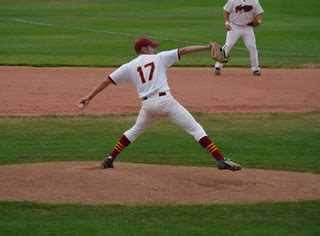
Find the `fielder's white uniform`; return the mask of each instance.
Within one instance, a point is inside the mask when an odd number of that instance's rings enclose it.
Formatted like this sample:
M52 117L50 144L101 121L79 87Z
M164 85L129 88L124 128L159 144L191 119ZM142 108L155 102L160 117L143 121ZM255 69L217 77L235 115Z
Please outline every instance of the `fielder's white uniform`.
M247 24L251 22L256 15L260 15L264 12L258 0L228 0L228 1L223 8L226 12L230 13L229 21L232 29L229 31L227 31L226 42L223 48L228 56L231 49L240 37L243 39L246 46L250 53L251 69L253 71L260 70L259 66L258 57L258 52L257 52L255 35L252 27L247 25ZM215 65L215 67L222 68L223 64L218 62Z
M178 49L161 52L157 54L144 54L140 55L135 59L123 65L111 74L109 76L114 84L125 83L132 83L135 87L139 96L142 100L142 106L134 126L123 134L132 142L148 127L157 120L162 117L168 117L173 122L180 126L194 137L198 141L203 137L207 135L202 127L185 108L176 101L170 93L170 89L167 82L166 70L174 63L179 61Z

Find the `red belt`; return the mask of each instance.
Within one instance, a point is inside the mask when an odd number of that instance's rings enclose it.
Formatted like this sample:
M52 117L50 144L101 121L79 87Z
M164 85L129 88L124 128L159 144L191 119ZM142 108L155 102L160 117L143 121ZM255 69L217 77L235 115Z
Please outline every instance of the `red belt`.
M166 94L166 92L160 92L159 94L158 92L159 98L161 96L165 96ZM142 100L147 100L148 98L149 97L146 97L142 98Z

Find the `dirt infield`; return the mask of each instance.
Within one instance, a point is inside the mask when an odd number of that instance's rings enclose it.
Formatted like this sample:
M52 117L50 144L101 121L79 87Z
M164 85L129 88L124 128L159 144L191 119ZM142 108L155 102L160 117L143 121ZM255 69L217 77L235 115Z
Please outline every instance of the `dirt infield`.
M26 200L38 202L55 203L115 204L133 205L140 204L154 205L171 204L211 204L273 202L286 201L311 200L320 199L320 175L305 173L296 173L281 171L277 171L246 169L240 172L220 171L215 168L172 166L164 166L144 164L138 164L116 163L116 168L103 170L94 162L59 162L55 163L43 163L19 165L0 166L0 200Z
M220 77L215 76L211 68L171 68L168 74L171 91L178 101L191 111L206 112L299 112L319 110L320 106L320 69L264 69L262 77L254 77L248 69L225 69ZM79 68L44 68L22 67L0 67L0 115L30 116L52 114L61 115L96 114L138 112L141 103L132 85L127 84L112 86L97 96L89 107L82 113L76 106L77 101L84 96L100 81L115 69Z
M56 203L117 204L131 205L140 204L179 204L248 203L309 200L320 199L320 175L315 174L245 169L241 172L219 171L215 168L185 167L116 163L116 169L101 170L97 163L87 162L57 162L55 163L44 163L0 166L0 200L19 201L29 200L37 202ZM171 68L168 75L172 94L190 111L207 112L211 113L220 112L300 112L320 110L320 69L263 69L261 77L253 77L248 69L225 69L220 77L215 77L211 68ZM128 85L112 86L97 97L85 111L79 111L76 105L77 101L114 69L75 68L0 67L0 116L76 115L81 114L93 114L97 115L113 113L138 112L141 103L132 86Z

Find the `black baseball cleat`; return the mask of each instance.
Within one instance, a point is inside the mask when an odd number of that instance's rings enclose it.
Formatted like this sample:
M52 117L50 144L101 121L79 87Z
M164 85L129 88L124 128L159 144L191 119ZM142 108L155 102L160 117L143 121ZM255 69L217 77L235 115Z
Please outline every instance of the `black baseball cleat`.
M101 165L104 169L109 168L114 168L113 163L113 161L111 157L109 156L105 158L101 164Z
M256 76L261 76L261 72L258 70L257 70L253 72L253 75Z
M219 160L217 164L218 169L220 170L224 170L239 171L241 170L241 165L238 164L226 158L222 159L224 160Z
M215 67L214 70L215 75L220 75L221 71L221 68L217 67Z

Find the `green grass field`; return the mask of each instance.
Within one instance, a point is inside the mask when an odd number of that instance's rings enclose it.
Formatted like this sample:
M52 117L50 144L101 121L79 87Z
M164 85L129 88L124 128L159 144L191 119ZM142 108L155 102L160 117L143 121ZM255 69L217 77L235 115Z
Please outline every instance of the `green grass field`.
M223 44L225 33L222 7L226 1L192 0L133 1L125 0L32 0L0 0L0 65L67 66L111 67L120 65L135 57L132 45L137 37L148 36L161 41L160 51L196 44L204 44L214 39ZM0 201L0 235L300 235L320 235L320 201L313 201L267 204L245 205L169 206L122 206L54 205ZM224 154L248 168L255 168L320 173L320 111L306 113L218 114L194 114ZM133 125L137 114L128 115L59 117L55 116L33 117L0 117L0 165L50 161L90 160L99 162L110 150L124 131ZM255 30L261 67L319 67L320 63L320 18L319 14L320 0L259 0L265 11L263 24ZM143 134L119 157L119 161L176 165L213 166L215 161L197 144L193 138L174 125L165 121L157 124ZM249 67L249 55L240 39L231 52L229 67ZM212 66L213 62L209 57L209 53L201 53L186 57L175 66Z
M226 0L211 1L207 0L184 0L140 1L118 0L44 1L6 1L0 0L0 65L23 65L46 66L68 65L79 66L118 66L135 57L132 47L134 40L140 36L150 36L162 42L159 50L164 50L186 46L192 44L204 44L214 39L223 44L225 39L225 33L222 7ZM299 1L295 0L271 0L261 2L265 12L263 25L256 29L257 44L259 51L261 67L319 67L320 57L320 32L317 26L320 24L319 10L320 4L318 0ZM226 66L249 66L249 56L241 39L230 54L231 62ZM202 53L186 57L177 66L210 66L214 63L209 57L209 53Z
M283 114L272 113L268 114L223 114L217 115L195 114L195 116L225 155L240 162L244 166L248 168L259 168L298 171L320 173L319 147L320 127L320 111L311 113ZM67 160L95 160L99 162L104 156L110 152L122 134L134 124L137 114L130 114L118 116L96 116L54 117L15 118L11 117L0 117L1 143L0 164L7 164L48 161ZM211 157L193 138L179 127L165 120L150 128L122 153L118 161L145 163L203 166L212 166L216 163Z
M320 202L311 201L306 202L247 205L221 205L199 206L136 206L130 207L118 206L54 205L23 203L0 203L0 235L298 235L318 235L320 228L319 224L320 216L319 212Z
M75 205L49 205L30 203L16 203L0 202L0 235L17 234L58 235L86 234L149 235L236 235L316 235L319 231L320 200L308 202L247 205L170 206L145 206L131 207L108 205L102 207ZM320 125L319 112L298 114L279 114L275 113L265 114L195 114L196 119L200 122L224 152L247 168L260 168L320 173L319 148ZM1 143L0 164L11 164L32 162L53 161L90 160L100 162L105 153L110 151L122 133L133 125L136 114L118 116L34 117L0 117ZM118 161L179 165L212 166L216 163L192 138L178 127L166 121L161 121L148 130L132 144L119 156Z

